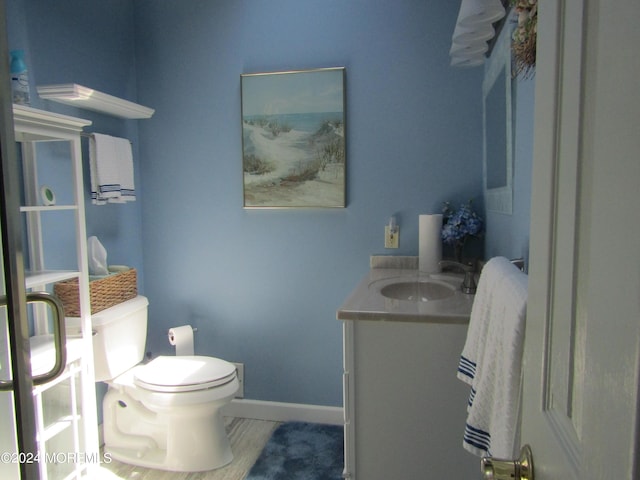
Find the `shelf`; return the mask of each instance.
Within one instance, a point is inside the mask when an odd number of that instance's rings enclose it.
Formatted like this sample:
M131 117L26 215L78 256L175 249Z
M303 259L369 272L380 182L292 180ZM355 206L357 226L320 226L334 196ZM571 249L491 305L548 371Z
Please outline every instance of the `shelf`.
M55 362L55 353L54 336L51 334L37 335L30 337L31 366L33 375L40 375L50 371ZM34 387L34 394L39 394L65 381L69 378L77 374L81 371L81 367L79 363L73 364L81 359L84 353L82 339L78 338L66 338L66 344L67 358L65 371L58 377L44 384Z
M60 417L57 421L50 425L46 428L42 437L42 441L46 442L62 432L72 426L74 422L77 422L80 417L79 415L65 415L67 416Z
M54 338L53 334L46 334L42 335L35 335L30 338L31 366L33 375L39 375L48 372L53 366L55 362L55 351ZM58 377L45 384L33 388L37 393L46 390L62 382L79 371L79 367L74 368L69 366L82 357L82 341L77 338L70 338L66 340L67 360L67 370Z
M76 84L59 84L55 85L36 86L38 94L41 98L69 105L76 107L108 114L119 117L129 119L145 119L150 118L156 110L122 99Z
M48 284L79 277L79 271L53 270L44 270L46 271L30 272L25 272L26 280L26 288L28 289L36 286Z
M20 212L36 212L55 211L72 210L76 210L79 208L75 205L56 205L52 206L24 206L20 207Z
M13 109L15 136L16 141L20 142L39 141L53 141L66 140L77 137L84 127L91 125L92 121L46 111L22 105L13 104Z

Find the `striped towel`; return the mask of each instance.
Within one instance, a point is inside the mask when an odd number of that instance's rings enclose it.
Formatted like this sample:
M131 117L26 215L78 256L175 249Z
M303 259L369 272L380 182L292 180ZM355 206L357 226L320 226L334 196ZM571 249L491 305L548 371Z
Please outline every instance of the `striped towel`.
M493 298L496 291L496 284L504 277L514 273L514 267L509 260L503 257L494 257L485 264L479 281L472 308L465 344L459 361L457 377L471 386L476 373L477 363L482 356L486 342Z
M489 261L484 267L473 306L467 338L458 369L458 377L471 385L463 444L465 449L479 456L491 455L503 458L512 458L516 449L520 398L522 354L524 345L524 337L528 278L505 258L498 257ZM474 334L478 338L470 338Z
M90 159L91 191L92 203L98 205L109 203L122 203L135 200L135 195L133 161L130 140L94 133L90 139Z

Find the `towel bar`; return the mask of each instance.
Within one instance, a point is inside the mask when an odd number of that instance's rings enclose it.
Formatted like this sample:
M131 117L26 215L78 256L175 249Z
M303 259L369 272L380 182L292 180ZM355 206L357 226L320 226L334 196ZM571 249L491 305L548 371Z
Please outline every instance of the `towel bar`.
M525 262L524 258L519 258L515 259L512 259L509 261L513 264L523 272L527 273L526 272L525 267Z

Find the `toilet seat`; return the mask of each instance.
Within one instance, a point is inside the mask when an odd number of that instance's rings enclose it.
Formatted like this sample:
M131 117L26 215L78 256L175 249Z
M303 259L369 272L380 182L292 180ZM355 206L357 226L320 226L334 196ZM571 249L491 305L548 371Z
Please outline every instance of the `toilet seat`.
M143 389L155 392L177 393L204 390L220 386L228 383L236 377L236 367L231 363L214 357L191 355L193 356L160 356L145 365L135 369L134 378L134 384Z

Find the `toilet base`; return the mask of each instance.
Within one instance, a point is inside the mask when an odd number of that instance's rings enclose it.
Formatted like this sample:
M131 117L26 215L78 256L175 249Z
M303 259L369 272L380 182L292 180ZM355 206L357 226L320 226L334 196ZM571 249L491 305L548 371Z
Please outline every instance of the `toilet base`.
M179 428L173 428L169 423L167 431L167 444L165 449L157 445L134 448L105 444L105 451L114 459L129 464L154 469L181 472L195 472L212 470L220 468L232 462L233 456L222 420L217 414L212 418L175 419L180 423ZM195 433L198 437L196 441Z
M105 452L109 454L112 459L131 465L166 471L185 472L194 472L207 471L221 468L231 463L233 459L233 455L230 448L221 449L213 454L201 459L191 459L196 462L186 466L178 462L172 461L166 450L162 450L157 448L148 450L140 458L132 449L105 446Z
M105 450L113 459L129 464L154 469L181 472L195 472L213 470L225 466L233 460L233 456L222 418L219 412L221 407L230 401L231 396L220 397L219 401L166 408L154 406L152 410L128 393L139 393L110 387L103 401ZM237 386L229 385L229 389L235 392Z

